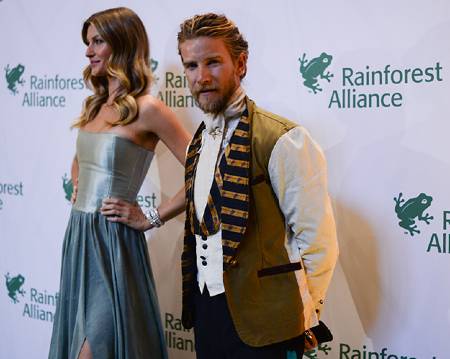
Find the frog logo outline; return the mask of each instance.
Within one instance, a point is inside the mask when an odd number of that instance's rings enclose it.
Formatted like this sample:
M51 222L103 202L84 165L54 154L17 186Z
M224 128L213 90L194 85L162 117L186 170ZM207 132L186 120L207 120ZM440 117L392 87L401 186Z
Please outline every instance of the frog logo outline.
M398 219L400 219L399 226L409 231L404 233L409 234L414 237L414 233L420 234L420 230L417 227L416 220L422 221L429 225L431 220L435 218L427 213L424 214L425 210L430 206L433 199L432 197L425 194L426 193L421 193L416 197L406 200L402 198L403 194L401 191L398 196L399 197L394 197L395 205L395 211L397 215Z
M5 275L6 283L6 287L8 291L8 296L12 299L14 304L18 303L19 302L18 298L18 294L21 294L23 298L25 294L25 290L21 288L25 282L25 278L20 274L16 276L11 278L9 272Z
M322 90L318 82L318 78L328 80L326 81L331 82L331 78L335 76L330 72L325 70L330 66L332 61L333 57L323 51L320 56L309 60L306 59L306 52L298 59L300 63L300 67L299 71L302 76L304 80L303 84L308 88L315 94Z
M8 88L12 93L14 95L18 94L17 86L19 83L22 87L23 86L25 82L25 80L21 78L25 70L25 67L21 64L19 64L15 67L11 69L10 68L9 64L4 68L5 72L5 78L8 84Z
M72 195L73 191L73 183L71 178L70 180L67 176L67 174L64 174L63 178L62 176L63 183L63 187L65 194L65 199L69 201L70 203Z

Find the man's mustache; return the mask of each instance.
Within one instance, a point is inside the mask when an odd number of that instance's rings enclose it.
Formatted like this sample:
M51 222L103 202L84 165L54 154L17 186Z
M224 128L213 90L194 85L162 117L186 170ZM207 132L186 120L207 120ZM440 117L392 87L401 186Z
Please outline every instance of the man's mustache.
M217 89L213 87L200 87L202 88L195 89L195 93L199 94L203 92L211 91L215 91Z

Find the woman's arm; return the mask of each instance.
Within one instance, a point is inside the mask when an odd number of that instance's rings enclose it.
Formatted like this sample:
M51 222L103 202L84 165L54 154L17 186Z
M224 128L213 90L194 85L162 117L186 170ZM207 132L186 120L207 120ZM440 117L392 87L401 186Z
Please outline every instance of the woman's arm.
M143 128L147 131L155 134L159 139L163 141L180 163L184 166L186 149L190 140L190 135L179 122L174 113L160 101L146 96L145 100L139 104L140 110L140 120ZM132 204L122 200L113 198L106 198L101 209L101 213L106 216L109 221L124 223L133 228L144 231L153 227L137 204ZM157 210L163 222L167 221L184 211L185 202L184 187L178 191L176 195L160 205Z
M149 132L156 134L159 139L163 141L168 148L181 164L184 166L187 147L190 141L191 137L187 131L180 123L174 112L161 101L155 98L146 96L147 101L144 102L140 108L140 112L143 119L142 123L145 129Z
M142 231L148 230L154 227L146 217L138 203L133 204L123 200L115 198L104 198L101 213L106 216L108 221L123 223L135 229ZM184 211L184 201L185 195L183 186L175 196L163 203L157 208L161 221L166 222L174 217Z

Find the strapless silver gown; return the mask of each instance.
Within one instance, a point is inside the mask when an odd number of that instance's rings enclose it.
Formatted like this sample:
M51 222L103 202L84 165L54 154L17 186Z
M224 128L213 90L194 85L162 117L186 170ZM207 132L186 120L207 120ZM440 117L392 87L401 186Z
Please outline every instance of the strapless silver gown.
M109 222L99 211L103 198L110 196L134 202L151 163L153 153L124 138L111 133L94 133L79 131L77 142L77 155L79 166L79 176L77 200L72 209L63 245L60 293L53 329L49 359L76 359L85 340L89 342L94 359L152 359L167 358L156 293L144 234L122 224Z

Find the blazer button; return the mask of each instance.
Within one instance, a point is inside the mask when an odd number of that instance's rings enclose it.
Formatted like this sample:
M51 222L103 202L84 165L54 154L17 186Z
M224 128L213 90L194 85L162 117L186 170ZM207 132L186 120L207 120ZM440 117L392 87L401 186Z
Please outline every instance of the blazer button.
M238 261L236 259L232 259L230 262L230 266L235 267L238 265Z

